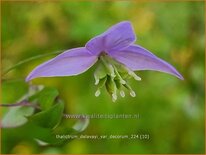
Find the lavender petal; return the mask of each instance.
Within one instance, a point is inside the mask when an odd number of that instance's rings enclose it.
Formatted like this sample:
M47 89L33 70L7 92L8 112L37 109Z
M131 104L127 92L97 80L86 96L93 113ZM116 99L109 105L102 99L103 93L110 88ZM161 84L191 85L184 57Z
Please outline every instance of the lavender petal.
M132 70L134 71L141 70L151 70L163 72L173 75L183 80L184 79L180 73L171 65L165 61L159 58L144 48L140 46L136 45L132 45L127 48L123 50L119 51L115 51L111 53L110 54L111 57L122 63Z
M80 48L76 48L68 50L64 52L52 59L38 66L27 76L26 81L29 81L35 78L42 77L47 77L62 76L66 76L77 75L82 73L89 69L97 60L97 57L91 54L86 48L82 47Z
M89 41L87 42L85 46L91 53L95 55L99 55L102 51L108 52L116 50L119 50L129 46L131 44L135 42L136 38L134 31L130 22L126 21L122 22L121 22L111 27L105 32L104 33L93 38Z

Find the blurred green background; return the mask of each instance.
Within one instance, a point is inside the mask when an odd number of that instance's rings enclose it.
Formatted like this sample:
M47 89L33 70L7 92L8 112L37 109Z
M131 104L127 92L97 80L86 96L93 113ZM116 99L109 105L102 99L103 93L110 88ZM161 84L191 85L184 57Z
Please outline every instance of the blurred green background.
M87 41L96 35L104 32L107 28L116 23L125 20L131 21L134 27L137 38L136 43L148 49L158 56L174 65L186 80L182 81L170 75L152 71L140 71L136 73L143 79L141 81L130 80L131 84L138 95L134 99L127 94L125 98L119 98L116 103L112 103L110 96L104 90L97 99L94 95L96 89L94 85L93 73L95 66L85 73L78 76L68 77L46 78L40 78L33 81L33 84L55 87L60 91L60 95L66 102L65 113L72 114L140 114L140 119L91 119L88 127L82 134L110 135L111 134L134 134L143 133L150 134L150 140L127 140L123 139L111 140L74 140L61 146L49 146L45 147L39 146L35 143L19 138L22 133L17 133L7 140L7 144L4 144L2 149L7 151L7 153L77 153L204 153L204 56L205 40L204 23L204 2L139 2L126 1L104 2L74 2L2 2L2 61L3 69L7 69L20 61L40 54L77 47L84 46ZM23 80L33 68L42 62L51 58L51 56L29 62L17 68L6 75L2 77L3 81L2 90L3 88L3 103L11 103L15 102L28 90L28 86Z

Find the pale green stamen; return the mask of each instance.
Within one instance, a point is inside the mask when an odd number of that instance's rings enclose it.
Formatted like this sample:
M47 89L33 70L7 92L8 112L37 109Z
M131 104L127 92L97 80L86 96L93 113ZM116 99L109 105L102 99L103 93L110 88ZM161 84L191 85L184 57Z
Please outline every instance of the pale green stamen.
M133 91L130 91L130 95L133 97L137 96L135 95L137 94Z
M95 96L98 97L101 93L100 89L99 89L95 92Z
M120 92L120 96L123 97L125 97L125 93L122 89Z
M98 97L101 93L100 89L104 86L106 86L106 89L108 93L109 93L111 97L113 102L115 102L117 99L117 92L119 89L119 93L121 97L125 97L125 93L121 86L123 86L129 90L129 92L130 96L135 97L136 95L135 93L130 86L126 81L130 78L132 77L136 80L138 81L142 79L133 72L133 71L123 64L113 59L106 54L104 53L102 53L99 57L99 63L96 70L94 74L95 81L95 85L97 85L97 91L95 92L95 96Z
M128 68L123 64L122 64L119 62L113 59L106 55L105 56L107 61L109 61L113 63L114 67L114 69L115 67L117 71L117 69L122 70L122 71L127 73L135 79L135 80L139 81L142 79L140 77L135 74L132 70Z
M133 71L129 70L128 73L128 74L134 78L135 80L140 81L142 79L140 77L136 75Z
M133 97L137 96L136 95L136 94L128 84L123 85L130 91L130 95Z
M94 75L95 81L95 85L98 85L100 81L100 79L103 79L107 74L105 70L105 68L102 63L98 63L97 69L95 70Z
M98 77L94 75L95 81L95 85L98 85L100 80L99 79Z
M107 70L111 76L111 77L115 77L117 75L115 75L113 66L105 60L104 56L100 56L100 59Z
M116 67L114 65L114 70L116 74L119 79L121 84L126 84L126 81L124 80L123 79L120 75Z
M114 103L117 99L117 97L116 93L113 93L112 96L112 100Z

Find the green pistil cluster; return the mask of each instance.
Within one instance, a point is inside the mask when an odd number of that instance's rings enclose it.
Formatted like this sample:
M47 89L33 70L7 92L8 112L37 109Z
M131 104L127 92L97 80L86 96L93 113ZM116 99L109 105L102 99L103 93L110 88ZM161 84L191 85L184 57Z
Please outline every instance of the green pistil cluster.
M107 91L111 96L112 97L112 101L115 102L117 99L117 93L118 91L121 97L125 97L125 93L123 89L123 88L127 88L125 89L129 90L131 96L134 97L136 96L135 92L133 91L131 87L126 81L132 77L136 80L139 81L142 79L133 72L133 71L128 68L123 64L118 62L110 57L106 54L104 52L99 58L99 60L97 68L95 71L94 76L95 80L95 84L98 87L96 93L95 91L95 96L98 97L101 93L101 87L102 89L105 85Z

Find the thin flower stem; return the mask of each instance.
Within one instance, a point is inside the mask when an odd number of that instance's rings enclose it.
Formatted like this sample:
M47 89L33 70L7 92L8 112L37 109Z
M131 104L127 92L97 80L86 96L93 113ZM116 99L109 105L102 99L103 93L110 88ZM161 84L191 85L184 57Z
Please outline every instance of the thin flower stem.
M23 106L29 106L33 107L37 109L40 109L40 107L35 104L33 104L25 100L23 100L23 101L12 104L0 104L0 106L5 107L10 107Z

